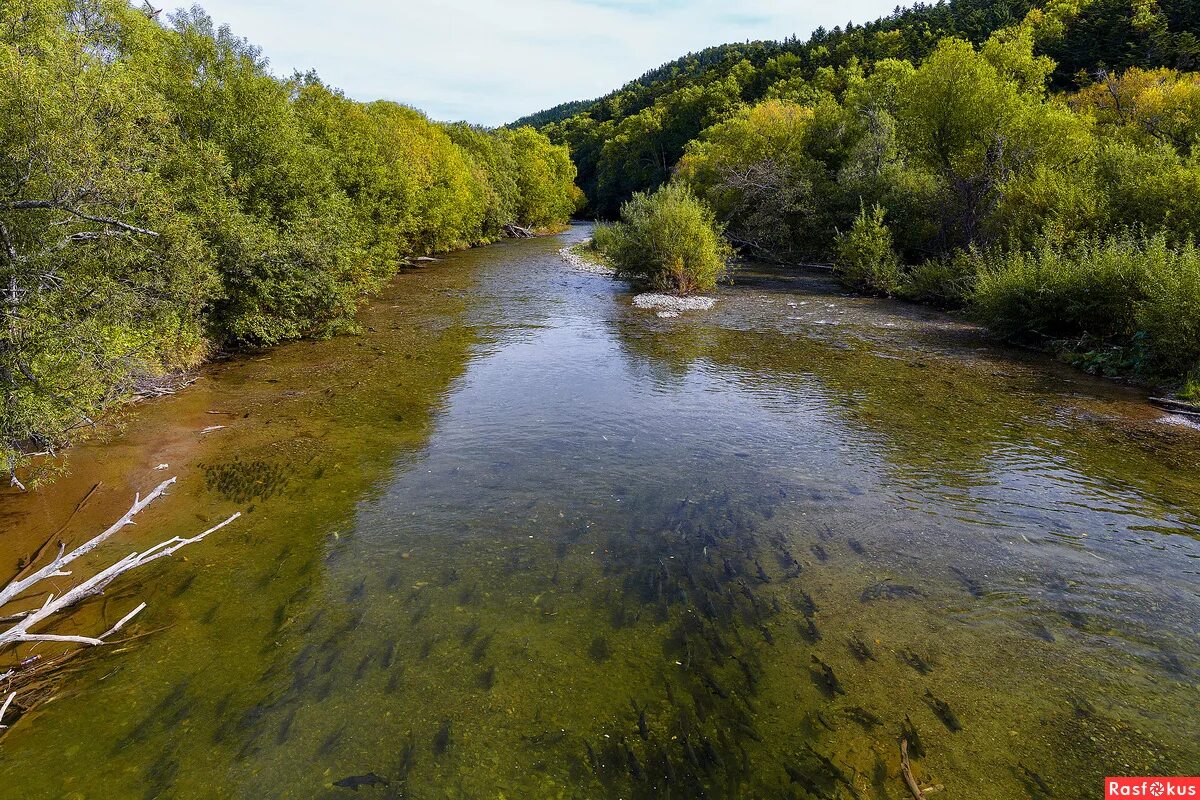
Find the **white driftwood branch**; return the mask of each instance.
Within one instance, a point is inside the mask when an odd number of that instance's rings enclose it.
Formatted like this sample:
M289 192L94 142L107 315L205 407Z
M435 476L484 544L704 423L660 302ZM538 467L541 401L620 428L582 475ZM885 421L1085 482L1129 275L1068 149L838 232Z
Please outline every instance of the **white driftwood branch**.
M87 598L101 593L115 579L126 572L172 554L184 546L198 542L207 536L231 523L242 515L237 512L219 524L193 537L188 538L176 537L153 546L142 552L134 552L59 596L50 595L42 606L11 627L0 633L0 649L19 642L46 641L73 642L90 645L103 644L103 638L120 629L129 619L144 608L144 604L125 617L112 629L101 637L55 636L34 633L32 629L53 616ZM82 547L88 547L95 539ZM51 574L69 574L57 572Z
M58 556L48 564L22 580L14 580L0 590L0 608L22 594L32 586L48 578L71 575L70 573L61 571L62 567L89 552L125 527L134 523L132 519L156 499L164 494L167 488L176 482L176 478L172 477L158 485L153 491L144 498L137 495L131 508L113 525L105 531L69 553L64 553L66 547L60 544Z
M49 642L99 646L147 607L144 602L125 615L106 632L96 637L42 633L34 629L87 598L101 594L110 583L122 574L174 553L185 546L198 542L242 516L239 511L218 524L193 537L175 537L152 546L143 551L131 553L60 595L49 594L39 608L23 611L0 619L0 625L11 625L0 633L0 650L25 642ZM15 579L0 589L0 607L19 597L36 584L53 577L66 577L72 574L62 568L92 550L128 525L134 524L133 518L175 483L177 478L173 477L158 486L144 498L138 494L129 510L111 527L68 553L61 542L56 558L24 579ZM0 709L0 731L8 727L2 723L5 714L16 696L16 691L10 692ZM14 681L20 686L21 672L13 667L0 675L0 681Z
M117 632L127 623L147 607L147 603L143 602L127 614L106 632L102 634L97 638L103 641L113 634Z
M6 713L9 706L16 696L16 692L11 692L6 699L0 709L0 722L2 722L5 713ZM0 724L0 729L6 728L7 726Z

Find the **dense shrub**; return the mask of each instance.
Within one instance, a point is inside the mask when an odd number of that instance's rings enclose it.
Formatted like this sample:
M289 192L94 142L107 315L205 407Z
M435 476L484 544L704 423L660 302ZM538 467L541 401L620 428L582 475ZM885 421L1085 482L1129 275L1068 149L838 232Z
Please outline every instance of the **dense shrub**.
M899 260L895 252L891 233L884 221L885 213L881 206L875 206L869 213L864 207L848 232L838 235L834 274L838 281L848 288L866 293L886 295L894 295L901 286L901 273Z
M1191 242L1173 250L1166 247L1160 236L1149 244L1145 254L1146 272L1140 298L1136 306L1135 317L1138 330L1144 334L1154 369L1168 375L1191 373L1190 381L1200 388L1200 253Z
M1054 240L1045 240L1032 252L1012 251L991 256L981 268L972 299L975 311L981 319L998 332L1012 337L1046 339L1080 338L1130 348L1130 366L1149 376L1182 375L1200 366L1200 254L1190 242L1175 248L1162 232L1148 239L1129 235L1093 240L1066 247Z
M1200 402L1200 367L1198 367L1185 377L1178 393L1181 398L1195 403Z
M929 304L946 309L956 309L967 305L972 294L978 270L978 256L968 251L959 250L948 254L932 258L907 270L904 274L897 293L905 299Z
M1134 332L1134 309L1143 285L1147 262L1141 243L1130 237L1085 242L1068 248L1055 239L1045 239L1032 252L1014 251L989 254L978 277L973 297L974 306L981 319L1002 335L1013 337L1062 338L1085 334L1103 338L1129 336Z
M651 194L638 193L621 208L621 222L597 229L594 244L613 264L618 276L661 290L683 294L710 290L725 276L731 251L722 237L721 227L716 223L712 210L682 184L670 184Z

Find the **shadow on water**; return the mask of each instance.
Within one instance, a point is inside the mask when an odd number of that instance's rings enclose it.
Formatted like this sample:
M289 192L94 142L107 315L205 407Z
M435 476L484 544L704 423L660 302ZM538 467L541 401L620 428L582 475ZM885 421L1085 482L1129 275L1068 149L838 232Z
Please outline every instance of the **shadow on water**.
M296 346L214 368L207 390L138 411L139 434L76 458L84 482L161 459L164 447L189 468L159 523L184 530L231 507L253 508L244 526L135 587L172 626L131 652L98 659L71 681L68 694L8 738L0 755L0 777L24 797L346 797L903 798L898 741L906 737L918 777L956 797L1094 797L1103 774L1180 774L1195 764L1197 649L1196 514L1198 440L1135 414L1136 397L988 347L971 328L926 313L841 296L818 279L747 275L708 315L665 320L629 308L619 285L565 270L554 254L562 242L542 239L471 252L398 280L389 295L363 312L363 336ZM210 410L225 412L229 429L196 439ZM926 341L931 325L947 329L936 346Z

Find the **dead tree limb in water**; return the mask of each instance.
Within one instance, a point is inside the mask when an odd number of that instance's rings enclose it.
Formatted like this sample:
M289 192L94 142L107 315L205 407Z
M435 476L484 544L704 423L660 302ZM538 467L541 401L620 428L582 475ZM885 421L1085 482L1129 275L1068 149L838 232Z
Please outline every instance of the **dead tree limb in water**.
M103 645L146 607L144 602L126 614L112 627L98 636L66 635L39 632L37 629L88 598L101 594L118 577L132 570L173 554L185 546L198 542L236 520L242 513L237 512L218 524L193 537L174 537L139 552L133 552L61 594L49 594L40 607L19 612L4 618L2 623L10 626L0 632L0 652L21 643L46 642L96 646ZM72 576L64 567L97 547L125 527L134 524L133 518L163 494L177 479L173 477L158 486L144 498L137 494L132 506L117 522L101 533L67 553L64 543L59 543L58 553L52 561L23 578L15 578L0 590L0 609L23 596L36 585L51 578ZM20 684L23 674L18 666L0 675L0 681L7 681L9 690ZM0 709L0 729L5 728L2 716L17 695L14 690ZM45 669L31 670L29 676L43 677ZM60 659L55 661L56 666L62 663Z
M535 238L536 235L533 230L511 223L509 223L504 226L505 233L512 238Z
M925 794L915 779L911 770L908 754L907 739L901 739L900 752L901 750L901 773L910 792L915 800L925 800Z
M0 608L23 593L32 586L50 577L69 576L70 572L62 572L61 568L90 551L127 526L133 524L133 518L159 497L163 495L168 487L175 483L177 478L173 477L163 482L143 499L139 494L135 495L135 501L128 511L113 525L105 531L69 553L65 553L65 545L60 542L58 556L46 566L39 569L25 578L12 581L0 590Z
M74 509L68 517L42 544L33 554L18 563L18 571L13 579L21 579L32 571L46 550L69 525L74 518L89 501L100 487L103 482L97 482L92 487L76 505ZM0 622L6 621L0 618Z

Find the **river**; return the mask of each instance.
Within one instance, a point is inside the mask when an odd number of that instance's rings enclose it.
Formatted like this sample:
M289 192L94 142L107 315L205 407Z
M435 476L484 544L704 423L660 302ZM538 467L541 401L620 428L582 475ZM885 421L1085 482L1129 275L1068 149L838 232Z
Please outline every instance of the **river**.
M0 795L6 798L708 798L909 797L899 770L899 737L910 738L916 777L952 798L1096 798L1104 775L1194 774L1200 762L1200 431L1147 405L1143 393L1085 376L1044 357L991 345L974 326L930 310L841 294L824 276L746 267L712 310L667 320L631 306L627 286L564 265L557 250L589 233L582 225L562 237L512 242L457 254L403 274L361 314L359 334L295 344L210 365L187 392L127 409L115 431L69 453L69 473L43 491L3 498L4 551L15 560L61 527L70 543L98 532L167 475L180 483L102 554L105 559L172 535L195 534L237 509L246 516L177 557L125 578L58 632L96 633L144 599L143 639L89 656L54 699L14 727L0 749Z

